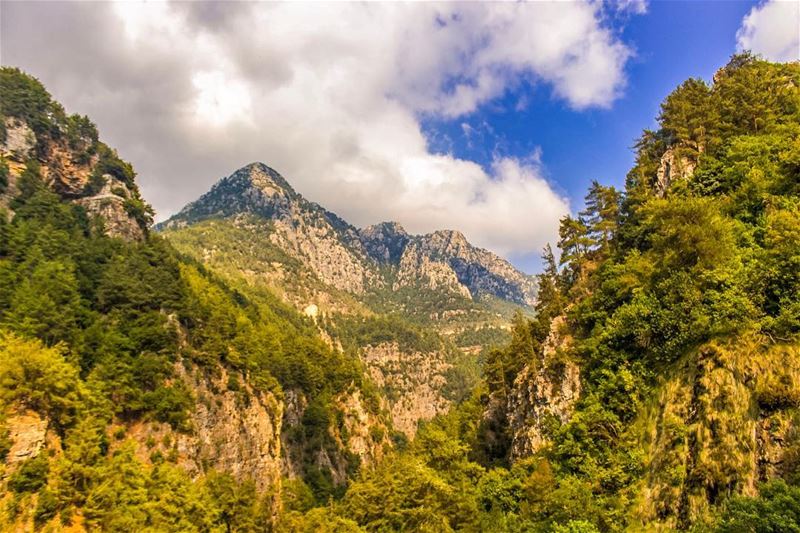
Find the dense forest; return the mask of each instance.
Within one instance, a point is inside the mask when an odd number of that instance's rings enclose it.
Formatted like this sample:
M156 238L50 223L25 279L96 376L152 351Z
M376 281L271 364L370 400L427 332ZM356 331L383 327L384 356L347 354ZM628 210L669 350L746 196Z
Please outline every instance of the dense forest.
M58 530L67 527L119 531L532 531L567 533L627 530L800 531L800 64L772 64L740 53L715 75L713 83L691 78L672 92L662 104L657 130L642 133L624 192L593 182L582 212L562 219L557 254L546 248L534 318L517 315L507 344L485 351L481 382L448 413L422 425L412 441L386 437L386 456L369 466L351 460L348 484L337 487L309 461L300 476L284 479L277 490L259 490L257 482L210 469L192 477L180 465L174 437L144 453L129 429L143 419L169 425L174 435L193 432L190 413L197 399L179 373L228 373L227 388L245 396L300 390L309 398L309 407L290 437L301 452L334 445L329 427L338 423L332 398L354 386L379 414L381 397L348 345L349 340L393 339L424 351L434 342L413 328L391 321L341 322L329 332L342 336L343 351L322 341L317 326L266 291L250 292L233 286L150 231L132 242L106 236L101 220L47 186L37 159L55 142L67 142L95 164L95 190L108 173L135 187L133 169L97 138L97 131L86 117L68 116L36 80L12 68L0 72L0 119L23 119L35 131L39 153L26 162L0 222L0 396L5 418L25 408L48 420L54 434L43 452L2 471L1 524ZM561 380L567 367L579 369L580 394L563 416L521 417L542 437L520 454L513 396L531 374ZM136 193L128 208L145 229L151 213ZM13 446L4 420L0 424L0 455L4 460ZM0 162L0 183L7 188L10 165Z

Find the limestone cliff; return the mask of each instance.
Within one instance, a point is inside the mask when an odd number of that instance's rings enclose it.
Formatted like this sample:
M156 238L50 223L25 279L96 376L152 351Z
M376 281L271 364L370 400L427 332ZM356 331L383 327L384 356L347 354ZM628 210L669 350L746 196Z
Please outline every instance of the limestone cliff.
M281 474L281 436L284 405L274 394L254 390L241 375L219 366L212 372L193 365L187 368L181 363L175 365L176 374L191 391L196 405L190 412L189 431L175 432L169 425L150 422L137 422L128 427L128 434L139 442L140 459L147 460L156 451L165 456L174 455L177 463L195 478L211 469L231 474L238 480L252 479L260 491L279 488Z
M543 347L542 353L534 357L517 376L507 400L506 409L511 437L511 458L525 457L535 453L547 443L547 426L552 420L561 424L568 422L581 391L580 369L567 355L570 339L567 333L564 317L560 316L552 321L550 333Z
M367 399L359 388L352 386L331 399L335 422L329 425L325 438L312 441L307 440L301 429L304 417L316 416L316 412L309 413L310 406L307 398L302 392L295 390L285 391L285 407L283 422L281 467L283 475L292 478L301 476L311 468L330 478L333 484L339 486L347 483L350 476L359 466L375 464L393 447L389 438L389 427L378 406L369 404L374 400Z
M638 512L641 521L659 521L670 527L684 527L706 517L710 506L733 494L755 495L758 483L793 472L800 463L800 428L797 408L800 404L800 352L796 346L775 345L765 350L755 339L740 339L729 343L709 342L685 358L661 384L655 402L642 416L642 438L647 452L645 481Z
M101 220L107 234L129 240L140 240L147 230L147 212L141 210L142 203L137 186L131 181L123 179L108 162L112 160L117 161L116 155L90 134L68 140L67 132L57 128L47 134L36 134L26 121L15 117L4 117L5 138L0 137L0 165L7 167L7 182L0 192L0 208L10 209L11 199L20 192L20 180L25 173L39 177L48 188L63 198L68 199L84 207L89 215Z
M439 353L404 352L396 342L385 342L375 345L369 345L363 348L361 357L373 381L383 390L388 402L394 428L410 437L414 436L419 421L429 420L437 415L445 413L452 404L441 392L447 383L446 371L453 366Z
M399 263L396 287L407 286L417 282L422 282L433 288L440 288L459 293L467 297L478 298L484 296L492 296L521 305L531 305L535 302L536 286L532 277L521 273L509 263L491 252L471 245L462 233L456 231L443 230L412 238L404 250Z

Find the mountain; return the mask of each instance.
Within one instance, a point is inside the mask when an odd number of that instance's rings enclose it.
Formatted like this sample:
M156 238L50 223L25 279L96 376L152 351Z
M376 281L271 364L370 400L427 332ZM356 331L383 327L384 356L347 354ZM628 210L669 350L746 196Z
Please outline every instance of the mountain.
M308 201L296 192L280 174L262 163L254 163L242 168L215 184L210 191L158 227L165 230L182 228L211 218L226 219L250 214L272 222L274 227L271 240L290 255L316 271L321 281L337 289L359 295L365 292L419 285L477 300L487 296L517 304L529 306L535 302L535 284L533 278L519 272L506 261L488 251L474 247L457 231L438 231L424 236L411 236L397 223L383 223L360 230L316 204ZM388 267L390 273L381 272L381 267Z
M534 317L515 319L509 343L487 353L482 380L472 396L418 431L412 447L393 461L384 462L350 486L338 511L368 530L425 529L430 524L447 524L439 529L490 531L790 531L800 526L800 280L800 63L772 64L746 53L737 55L714 76L713 83L691 78L671 92L662 104L655 131L645 130L636 145L636 163L627 175L624 192L593 182L585 198L586 209L561 221L559 262L546 249Z
M0 68L0 529L11 531L584 531L792 531L800 529L800 145L800 63L773 64L746 53L734 56L709 82L687 79L664 100L655 131L644 130L623 191L593 182L582 211L561 221L559 262L548 246L533 308L518 305L526 293L505 265L452 231L414 237L392 222L359 230L300 196L264 165L251 165L225 180L159 232L149 231L149 209L137 192L134 169L104 144L89 119L67 114L38 81L14 68Z
M360 467L376 463L406 437L393 428L385 400L355 355L332 348L313 320L286 305L270 292L236 287L180 253L150 228L152 211L140 196L133 168L100 140L96 127L87 117L68 115L37 80L14 68L0 68L0 473L1 530L74 530L233 531L272 530L283 508L282 498L295 494L304 507L340 494ZM282 183L281 193L292 194Z
M331 346L355 352L386 397L394 426L412 438L419 420L427 420L445 411L477 381L477 354L484 340L501 341L513 310L526 308L534 301L535 281L492 253L470 245L461 233L441 230L427 235L411 236L397 223L385 223L360 229L298 194L280 174L263 164L253 163L220 180L212 189L157 228L178 248L246 291L255 287L277 293L287 302L314 319Z

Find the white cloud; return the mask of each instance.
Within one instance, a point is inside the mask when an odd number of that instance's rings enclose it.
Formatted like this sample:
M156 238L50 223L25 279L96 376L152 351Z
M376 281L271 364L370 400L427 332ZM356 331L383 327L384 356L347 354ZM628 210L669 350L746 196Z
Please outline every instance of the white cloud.
M780 62L800 60L800 3L796 0L768 0L755 7L743 18L741 26L737 33L737 45L739 50L748 50L761 55L770 60Z
M609 28L600 2L359 4L297 3L121 3L115 4L32 4L4 6L3 35L4 58L33 71L70 110L89 114L99 124L102 135L138 168L143 192L163 218L206 191L215 180L256 159L276 168L302 193L360 226L393 218L415 233L444 228L461 229L473 242L510 256L538 252L545 242L556 239L558 219L568 211L568 203L547 182L537 157L521 160L498 156L489 170L451 155L432 153L419 121L423 115L445 118L464 117L508 91L529 84L546 83L556 96L575 109L609 106L625 87L624 66L633 53ZM643 2L629 1L635 12Z
M641 15L646 13L648 8L648 4L647 0L616 0L616 2L612 2L618 11L634 13L635 14Z

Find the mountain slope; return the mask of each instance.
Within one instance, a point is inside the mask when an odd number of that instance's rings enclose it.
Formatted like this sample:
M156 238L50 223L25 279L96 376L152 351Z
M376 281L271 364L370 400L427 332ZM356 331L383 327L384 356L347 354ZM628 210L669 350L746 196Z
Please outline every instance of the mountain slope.
M586 195L586 210L561 221L559 264L546 249L534 319L515 319L509 344L487 354L483 382L468 399L420 429L410 448L375 467L350 486L336 511L367 530L394 529L485 531L792 531L800 526L800 263L800 63L774 64L740 53L715 75L713 84L690 78L663 102L656 131L645 131L637 145L636 164L628 174L624 193L594 182Z
M37 80L15 69L3 67L0 71L0 267L0 495L0 529L208 531L272 529L282 509L281 492L299 491L305 502L324 502L341 491L360 467L381 459L393 446L393 432L383 398L356 357L329 347L313 320L290 308L267 290L243 292L176 251L165 239L148 231L150 209L139 196L133 169L100 141L95 127L86 117L68 116Z
M395 427L411 437L418 422L446 412L452 402L465 395L478 376L477 355L483 340L501 340L511 312L533 301L535 282L489 251L474 248L459 232L441 231L421 236L408 235L397 223L385 223L359 230L323 208L300 197L278 173L261 163L252 163L220 181L212 189L159 227L165 236L184 253L197 259L244 291L260 288L280 293L284 300L313 318L333 347L341 347L359 356L386 397Z

